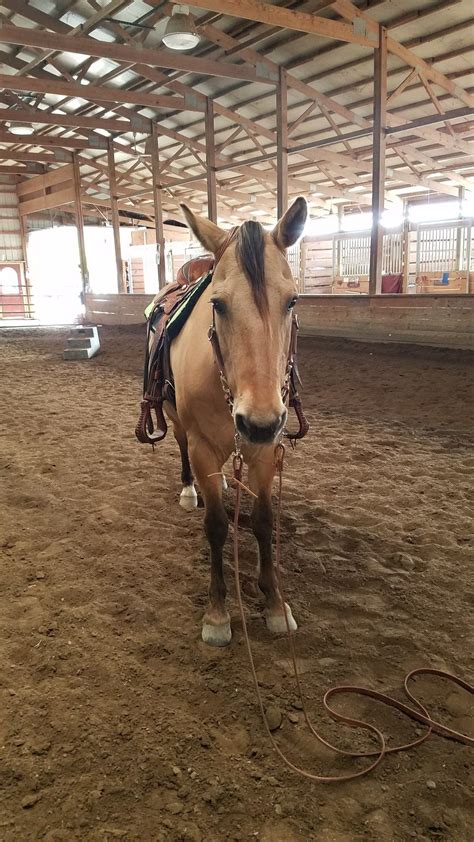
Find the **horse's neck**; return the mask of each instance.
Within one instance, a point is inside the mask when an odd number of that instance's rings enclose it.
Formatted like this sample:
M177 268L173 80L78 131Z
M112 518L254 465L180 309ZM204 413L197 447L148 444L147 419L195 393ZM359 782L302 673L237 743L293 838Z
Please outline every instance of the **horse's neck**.
M209 331L212 321L212 311L209 303L210 293L207 288L200 297L178 336L173 341L171 347L171 360L175 383L184 378L188 384L194 376L199 380L205 393L213 386L213 372L217 374L211 347L208 336Z

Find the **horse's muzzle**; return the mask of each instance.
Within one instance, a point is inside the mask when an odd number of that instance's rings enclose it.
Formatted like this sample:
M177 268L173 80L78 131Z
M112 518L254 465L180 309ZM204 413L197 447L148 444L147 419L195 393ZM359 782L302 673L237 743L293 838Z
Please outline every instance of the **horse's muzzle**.
M247 442L260 445L273 443L281 432L286 422L287 414L285 409L280 415L276 416L271 420L257 422L250 417L240 413L236 413L234 418L237 431Z

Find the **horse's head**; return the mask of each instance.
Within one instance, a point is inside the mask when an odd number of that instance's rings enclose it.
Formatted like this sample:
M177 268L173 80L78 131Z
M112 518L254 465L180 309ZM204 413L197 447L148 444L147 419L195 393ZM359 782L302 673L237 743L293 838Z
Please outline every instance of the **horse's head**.
M226 376L234 397L234 420L237 429L244 439L254 444L272 443L285 425L287 412L282 397L282 388L286 371L293 309L297 298L297 288L285 255L287 248L294 244L303 231L307 213L306 199L298 198L279 221L272 232L266 232L260 223L253 221L245 222L238 230L234 239L225 248L228 233L206 218L197 216L187 206L181 205L188 224L203 246L217 256L225 249L217 264L212 282L209 288L218 338L225 366Z

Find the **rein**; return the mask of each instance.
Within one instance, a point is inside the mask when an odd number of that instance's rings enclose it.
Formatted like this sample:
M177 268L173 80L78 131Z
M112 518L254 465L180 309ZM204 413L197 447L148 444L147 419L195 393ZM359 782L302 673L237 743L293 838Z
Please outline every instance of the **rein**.
M303 777L318 783L333 783L356 780L374 770L386 755L411 749L424 743L433 733L474 748L474 738L452 729L433 719L424 705L413 695L408 686L413 678L423 675L433 675L447 680L474 695L474 686L451 673L427 667L414 669L405 676L403 684L406 695L414 705L415 709L384 693L355 685L336 686L325 692L322 705L332 719L354 728L360 728L375 736L379 744L379 750L363 752L350 752L333 745L320 735L311 722L304 700L300 676L298 670L294 639L289 627L288 614L284 611L294 677L306 724L317 741L340 756L355 758L375 758L368 766L360 771L336 776L317 775L294 764L281 750L268 725L248 632L240 585L239 548L239 520L242 491L245 487L242 482L243 458L237 449L233 459L233 470L236 492L233 546L236 592L250 667L260 710L265 729L274 749L286 766ZM427 730L420 738L397 746L388 747L383 733L371 723L341 714L329 704L330 700L340 695L354 695L368 697L395 709L412 719L426 726ZM281 547L282 480L285 448L281 443L276 446L275 453L278 483L276 523L276 553L275 564L282 603L286 603L280 567Z

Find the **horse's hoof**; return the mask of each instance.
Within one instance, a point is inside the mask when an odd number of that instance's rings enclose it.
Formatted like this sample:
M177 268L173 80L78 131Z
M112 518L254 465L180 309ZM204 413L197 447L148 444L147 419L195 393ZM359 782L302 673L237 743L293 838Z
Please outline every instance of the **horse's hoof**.
M271 614L266 610L265 615L266 624L269 631L275 634L279 634L287 632L287 624L285 618L285 614L282 612L277 614L273 613ZM285 609L288 622L288 626L291 632L295 632L298 627L291 610L290 606L285 602Z
M202 634L202 639L204 643L211 646L222 647L226 646L231 642L232 634L230 622L227 622L220 625L215 625L207 623L203 623Z
M197 493L193 484L188 486L184 486L180 495L179 503L182 508L189 512L193 511L198 505L198 500Z

